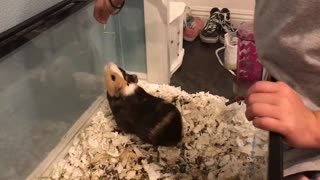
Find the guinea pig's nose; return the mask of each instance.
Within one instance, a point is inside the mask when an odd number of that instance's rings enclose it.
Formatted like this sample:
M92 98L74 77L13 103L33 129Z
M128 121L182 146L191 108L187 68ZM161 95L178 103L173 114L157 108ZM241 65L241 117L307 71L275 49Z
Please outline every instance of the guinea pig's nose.
M114 64L116 63L110 62L108 64L107 62L107 67L116 66L118 65Z

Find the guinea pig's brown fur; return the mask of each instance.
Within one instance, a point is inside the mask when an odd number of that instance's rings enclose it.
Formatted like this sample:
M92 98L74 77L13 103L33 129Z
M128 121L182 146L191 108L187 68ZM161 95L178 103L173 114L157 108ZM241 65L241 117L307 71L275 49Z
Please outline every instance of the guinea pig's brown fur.
M105 69L105 80L107 91L107 98L111 109L118 127L120 129L127 133L131 133L136 135L145 142L157 145L175 145L182 140L182 120L180 112L173 104L166 102L162 99L148 94L144 89L137 85L138 79L136 75L129 74L114 64L108 64Z

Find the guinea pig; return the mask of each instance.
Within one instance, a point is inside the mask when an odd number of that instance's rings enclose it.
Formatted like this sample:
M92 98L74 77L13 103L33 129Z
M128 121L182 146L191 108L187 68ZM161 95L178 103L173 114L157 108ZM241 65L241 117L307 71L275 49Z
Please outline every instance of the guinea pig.
M151 95L138 85L138 77L133 74L129 74L115 64L111 63L106 65L104 75L107 91L106 93L108 102L115 119L118 128L126 133L137 135L142 141L155 145L166 146L173 146L178 144L182 139L182 118L178 109L172 104L167 102L160 98Z

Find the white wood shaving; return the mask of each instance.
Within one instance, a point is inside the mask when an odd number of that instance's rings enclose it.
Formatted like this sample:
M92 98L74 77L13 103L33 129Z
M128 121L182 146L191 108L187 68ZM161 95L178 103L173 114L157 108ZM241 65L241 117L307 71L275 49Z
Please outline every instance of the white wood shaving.
M236 103L229 106L225 106L227 99L202 92L195 94L189 94L178 88L167 85L158 85L143 83L139 84L149 93L162 98L176 105L181 112L183 119L184 138L182 142L175 147L157 147L147 144L142 143L136 136L122 133L116 131L116 125L111 112L106 101L105 107L101 107L91 119L91 124L82 131L79 136L75 138L67 156L50 167L51 174L49 179L57 179L61 180L68 179L146 179L154 180L161 179L241 179L265 179L267 158L267 147L268 137L266 132L259 130L255 130L251 123L247 121L244 114L245 110L245 105L239 105ZM251 158L252 145L254 130L256 134L255 158ZM250 172L252 165L256 168L254 173Z

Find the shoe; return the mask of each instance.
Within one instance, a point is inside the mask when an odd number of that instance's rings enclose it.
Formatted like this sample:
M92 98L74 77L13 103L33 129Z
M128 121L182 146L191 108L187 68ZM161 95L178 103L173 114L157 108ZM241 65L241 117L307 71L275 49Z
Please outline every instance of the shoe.
M229 9L225 8L224 8L219 12L221 12L219 17L220 23L220 31L219 40L223 45L225 41L225 34L228 33L232 35L233 34L235 34L236 30L232 24L231 22L230 13Z
M184 32L183 37L185 41L193 41L197 38L201 31L204 25L203 21L198 17L189 16L188 18L187 16L186 24L184 28Z
M200 33L204 25L203 21L198 17L195 17L191 15L191 11L187 9L186 18L184 21L184 25L183 38L185 41L190 41L190 42L195 40Z
M209 43L215 43L218 41L220 32L220 10L217 8L212 8L212 10L210 12L210 17L207 22L205 26L200 34L200 38L202 42Z

